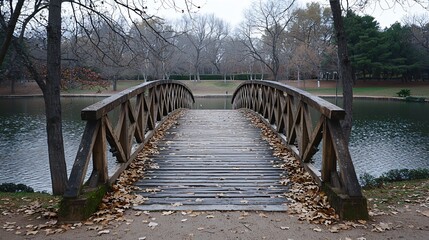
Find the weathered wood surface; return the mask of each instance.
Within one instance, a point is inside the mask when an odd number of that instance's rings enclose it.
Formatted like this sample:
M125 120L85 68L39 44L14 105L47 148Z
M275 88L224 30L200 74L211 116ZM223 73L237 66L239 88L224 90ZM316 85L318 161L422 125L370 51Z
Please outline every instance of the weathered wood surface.
M329 184L333 187L339 189L342 193L352 197L362 197L361 186L360 188L351 157L341 129L340 122L345 116L344 110L318 97L304 91L281 83L268 81L249 81L241 84L236 90L233 95L233 107L249 109L260 115L261 119L271 126L283 140L285 145L303 165L319 184ZM311 161L313 157L320 147L322 150L322 168L320 171L314 167ZM311 117L316 117L317 121L313 121Z
M100 185L111 185L121 173L143 148L145 144L164 120L172 113L178 109L191 107L194 100L192 93L184 84L170 80L160 80L141 84L113 95L82 110L81 116L87 123L71 173L69 178L64 196L66 198L78 198L86 181L89 187L94 188ZM113 154L119 164L118 168L109 172L107 161L109 152ZM93 163L92 172L88 181L85 180L91 159ZM118 117L108 116L115 111L119 112Z
M253 210L286 211L286 199L280 196L289 189L280 183L281 175L287 174L282 170L274 166L281 160L274 157L268 143L261 139L260 130L252 125L239 111L227 110L190 110L178 120L178 124L168 131L163 141L158 145L160 153L154 156L154 162L159 168L150 169L144 178L135 184L141 189L140 194L148 198L147 202L135 208L142 210Z
M362 194L347 144L344 137L340 123L345 117L345 111L325 100L304 91L278 82L266 81L248 81L239 85L235 91L232 98L233 109L243 108L254 112L281 138L285 146L301 163L305 168L322 187L327 194L330 202L342 219L367 219L368 215L366 199ZM322 150L321 157L321 169L316 168L312 161L320 161L318 157L313 158L320 149Z

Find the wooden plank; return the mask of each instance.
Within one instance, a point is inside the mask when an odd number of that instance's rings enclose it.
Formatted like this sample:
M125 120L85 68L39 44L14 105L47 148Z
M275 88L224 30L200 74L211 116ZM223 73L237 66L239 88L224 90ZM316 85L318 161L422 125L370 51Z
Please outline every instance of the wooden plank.
M143 211L187 211L191 210L198 211L262 211L279 212L283 212L288 210L287 205L185 205L177 206L161 204L154 204L150 205L140 205L133 208Z
M143 83L134 87L129 88L119 93L113 95L101 101L87 107L81 111L81 116L82 120L97 120L123 103L140 94L147 90L152 89L160 85L164 84L173 85L183 89L189 99L193 102L195 102L191 90L184 84L180 82L172 80L160 80L156 81L152 81Z
M208 210L212 209L227 210L236 210L245 209L249 210L286 211L286 198L278 198L289 189L280 182L282 176L288 175L282 170L272 165L279 165L282 161L273 156L273 152L268 143L261 139L261 130L255 127L239 111L223 110L190 110L168 131L163 141L158 145L159 154L152 157L157 167L147 171L145 178L134 184L141 189L140 194L148 199L145 204L136 207L137 209L156 210L170 210L176 202L181 202L190 210Z
M295 97L308 104L319 112L328 117L329 119L340 120L344 119L345 115L345 111L339 107L321 98L311 94L303 90L287 85L278 82L270 81L246 81L238 86L234 93L232 98L232 102L234 102L235 98L239 96L238 93L240 93L242 88L246 89L246 86L258 84L262 87L268 87L276 89L287 94Z
M69 179L68 183L67 188L64 195L65 198L76 198L80 193L83 183L91 155L100 124L100 121L88 121L85 127L85 130L81 142L79 146L78 151Z

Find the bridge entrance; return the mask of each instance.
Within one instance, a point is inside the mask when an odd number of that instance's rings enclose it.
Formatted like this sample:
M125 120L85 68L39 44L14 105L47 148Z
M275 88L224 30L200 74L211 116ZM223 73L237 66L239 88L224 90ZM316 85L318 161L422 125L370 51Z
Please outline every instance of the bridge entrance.
M287 187L280 183L282 176L287 173L273 165L280 165L280 160L273 156L269 144L261 138L261 130L253 125L240 111L232 110L187 110L184 115L180 117L177 124L167 131L164 139L158 144L159 154L152 156L154 168L149 170L144 178L135 184L141 189L140 194L149 199L144 204L135 208L142 210L253 210L276 211L286 211L286 200L282 195L287 191Z

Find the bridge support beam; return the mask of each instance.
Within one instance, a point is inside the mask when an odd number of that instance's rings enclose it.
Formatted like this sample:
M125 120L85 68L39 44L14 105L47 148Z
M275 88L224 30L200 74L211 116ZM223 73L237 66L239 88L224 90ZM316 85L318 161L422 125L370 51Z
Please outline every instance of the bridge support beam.
M365 220L369 218L367 207L367 199L363 196L356 197L352 197L340 192L340 189L332 187L329 183L322 183L322 191L327 195L329 202L339 216L343 220L358 220L360 219Z
M87 219L95 212L96 212L104 196L107 192L108 186L102 185L95 188L85 188L81 191L85 192L77 198L63 198L60 204L59 221L63 223L73 223L82 221Z

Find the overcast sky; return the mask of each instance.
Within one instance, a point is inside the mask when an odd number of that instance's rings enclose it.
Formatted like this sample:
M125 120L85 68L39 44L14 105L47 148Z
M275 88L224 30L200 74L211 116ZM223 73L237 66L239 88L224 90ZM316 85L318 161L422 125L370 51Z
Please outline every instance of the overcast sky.
M249 7L252 1L253 0L193 0L194 4L201 6L200 13L213 13L218 17L230 23L232 27L236 26L243 20L243 10ZM396 22L401 22L406 15L429 13L420 6L416 4L412 4L413 0L409 5L405 6L396 5L395 7L388 6L386 2L391 3L391 0L381 0L379 4L375 4L369 7L365 12L366 14L374 16L382 28L387 27ZM157 13L168 19L180 18L181 14L179 12L163 10ZM178 3L180 8L185 6L180 4L183 0L161 0L161 2L168 3L164 5L174 2ZM304 7L306 3L314 2L315 0L297 0L299 5ZM317 0L324 6L329 7L329 0ZM154 9L149 8L148 11L153 13ZM159 3L160 0L151 0Z

